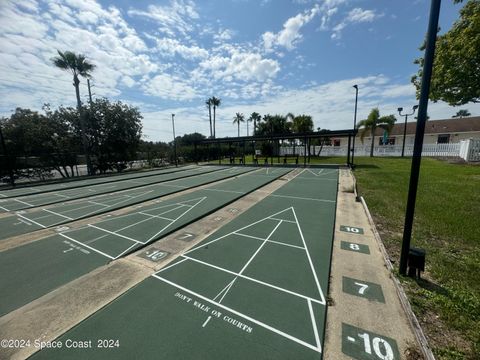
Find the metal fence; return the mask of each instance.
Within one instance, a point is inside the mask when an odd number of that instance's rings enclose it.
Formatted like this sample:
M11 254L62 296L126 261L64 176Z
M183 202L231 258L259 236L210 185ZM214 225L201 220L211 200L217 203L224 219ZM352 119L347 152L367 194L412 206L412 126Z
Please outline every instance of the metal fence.
M433 157L460 157L461 146L466 147L461 143L451 143L447 144L423 144L422 156ZM346 156L347 152L347 146L310 146L310 154L314 156ZM402 152L402 145L381 145L379 146L374 146L373 156L401 156ZM304 146L281 146L280 155L304 155ZM355 147L355 156L370 156L371 146L366 144ZM480 140L469 140L471 143L470 147L464 151L469 153L476 153L480 157L478 148L480 148ZM412 156L414 145L405 145L404 156ZM475 156L470 156L466 161L479 161L480 159L474 160Z

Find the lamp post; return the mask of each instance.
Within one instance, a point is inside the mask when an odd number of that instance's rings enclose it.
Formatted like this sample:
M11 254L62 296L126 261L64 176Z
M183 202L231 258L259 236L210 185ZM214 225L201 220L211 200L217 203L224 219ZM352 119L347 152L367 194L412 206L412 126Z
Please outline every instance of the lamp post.
M174 154L175 164L177 168L178 166L177 155L176 142L175 129L175 125L174 120L175 114L172 114L172 126L173 130L174 148Z
M352 155L351 159L352 167L354 167L354 161L355 143L355 139L356 135L355 131L356 127L357 109L358 97L358 85L354 85L353 87L355 88L356 92L355 101L354 120L354 129L353 127L354 132L352 148Z
M412 108L412 113L408 114L402 114L403 109L404 108L400 107L397 109L399 113L400 116L405 116L404 129L403 137L403 141L401 157L404 157L404 152L406 140L406 136L407 120L408 116L409 116L413 115L418 107L418 105L414 105Z
M408 255L409 255L412 230L420 169L422 152L423 141L427 116L428 102L435 49L435 45L437 34L441 0L432 0L431 3L430 13L426 43L425 53L422 76L418 115L414 146L414 150L412 158L411 171L409 186L403 236L399 269L400 274L405 275L407 270Z

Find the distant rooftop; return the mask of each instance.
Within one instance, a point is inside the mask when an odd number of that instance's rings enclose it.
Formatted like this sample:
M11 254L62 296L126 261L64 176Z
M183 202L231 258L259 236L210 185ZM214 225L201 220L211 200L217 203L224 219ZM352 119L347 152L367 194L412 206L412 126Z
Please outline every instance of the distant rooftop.
M461 133L470 132L480 132L480 115L475 117L454 118L437 120L428 120L425 129L425 134ZM392 130L389 136L403 135L404 127L404 117L397 117L397 121ZM407 135L411 135L415 134L416 126L416 122L407 122ZM377 127L376 136L380 136L383 135L383 129Z

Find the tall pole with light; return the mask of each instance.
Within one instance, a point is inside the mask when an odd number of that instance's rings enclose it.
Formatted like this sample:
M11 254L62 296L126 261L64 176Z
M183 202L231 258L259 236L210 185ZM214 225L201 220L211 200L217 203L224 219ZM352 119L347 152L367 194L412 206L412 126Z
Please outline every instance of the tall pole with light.
M420 96L413 155L412 160L409 186L402 244L399 270L400 274L406 275L413 223L420 168L424 135L426 123L429 94L435 51L436 36L437 36L441 0L431 0L430 14L422 75Z
M177 152L176 143L175 126L174 120L175 114L172 114L172 122L174 146L174 154L175 166L178 167Z
M355 134L356 126L357 112L358 94L358 85L354 85L353 87L355 88L356 92L355 100L354 119L354 126L353 128L354 132L352 148L352 155L351 159L352 167L354 167L354 160L355 146L355 142L356 132Z
M414 115L415 112L418 107L418 105L414 105L412 108L412 112L409 114L402 114L403 108L404 107L400 107L396 110L398 110L400 116L405 116L404 129L403 137L403 141L401 157L404 157L404 153L406 140L406 138L407 120L408 116Z

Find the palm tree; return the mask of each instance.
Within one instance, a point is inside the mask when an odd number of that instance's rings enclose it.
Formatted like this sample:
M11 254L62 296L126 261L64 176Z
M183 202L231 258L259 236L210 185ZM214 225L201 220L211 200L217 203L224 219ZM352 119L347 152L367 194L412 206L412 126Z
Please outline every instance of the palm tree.
M212 126L212 118L211 109L212 103L211 98L210 98L206 100L205 104L207 105L209 112L210 130L210 137L213 137Z
M240 137L240 123L245 121L244 115L242 113L238 113L237 111L236 115L233 120L233 124L237 124L238 126L238 137Z
M60 69L71 72L73 75L73 83L76 92L77 106L80 118L80 123L83 149L85 154L88 174L91 175L92 173L91 161L89 156L84 117L82 111L82 106L80 96L79 85L80 83L79 76L87 78L91 77L90 73L94 70L95 66L87 61L85 56L81 54L76 54L73 52L68 51L62 52L57 50L59 56L52 59L53 64Z
M253 135L255 135L257 128L257 121L260 121L261 119L260 113L254 112L250 115L249 121L253 121L254 122L254 126Z
M462 109L460 110L453 116L451 117L454 118L461 118L471 116L471 113L466 109Z
M375 132L378 127L382 128L388 132L390 132L396 120L395 116L391 115L380 117L379 109L374 107L371 111L367 119L361 121L357 124L357 128L360 129L360 138L362 142L366 134L369 133L372 139L371 142L370 157L373 157L374 144Z
M220 106L221 104L221 99L213 96L211 99L210 99L213 106L213 136L215 139L216 135L215 127L216 113L216 107Z

